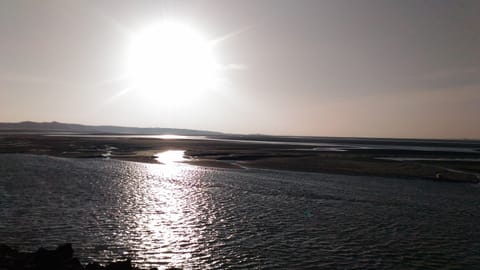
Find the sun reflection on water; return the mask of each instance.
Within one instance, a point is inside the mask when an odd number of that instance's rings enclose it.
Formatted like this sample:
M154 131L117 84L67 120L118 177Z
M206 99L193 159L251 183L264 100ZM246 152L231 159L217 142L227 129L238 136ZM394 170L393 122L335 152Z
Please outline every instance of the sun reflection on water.
M182 171L187 165L181 163L187 160L184 156L185 150L168 150L155 155L155 160L163 165L152 170L156 173L154 174L160 175L166 178L171 178L179 175Z
M185 160L183 156L184 151L166 151L157 155L157 160L163 164L145 164L146 178L139 188L142 203L137 215L135 232L140 240L137 244L137 257L144 258L149 258L148 264L156 267L162 265L179 267L192 259L193 248L199 240L200 233L191 222L190 218L199 214L193 213L191 205L195 203L196 198L192 198L188 187L188 181L194 182L195 168L178 162Z
M177 163L182 162L187 160L184 156L185 151L183 150L169 150L156 154L155 156L157 161L165 165L172 165L173 163Z

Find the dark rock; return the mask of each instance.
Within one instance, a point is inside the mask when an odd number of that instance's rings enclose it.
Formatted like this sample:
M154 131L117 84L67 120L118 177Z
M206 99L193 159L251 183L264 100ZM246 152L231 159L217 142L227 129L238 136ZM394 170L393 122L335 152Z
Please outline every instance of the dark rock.
M56 250L48 250L41 248L33 254L33 258L31 266L35 269L41 270L45 269L54 270L71 270L84 269L77 258L73 258L73 249L70 243L58 246Z
M42 248L38 249L36 252L30 253L20 252L5 245L0 245L0 270L141 270L132 266L131 260L113 262L103 266L95 262L90 263L84 267L77 258L74 258L74 252L71 244L62 245L53 250L49 250ZM156 268L152 268L151 270L156 270ZM177 268L169 268L172 269L179 269Z
M86 265L85 269L88 270L102 270L105 268L103 267L99 264L96 262L92 262L94 263L90 263Z
M0 269L18 269L19 267L19 263L24 260L22 254L15 250L5 245L0 245Z
M131 260L127 259L128 260L124 261L113 262L109 264L104 268L107 270L130 270L134 269L131 264Z

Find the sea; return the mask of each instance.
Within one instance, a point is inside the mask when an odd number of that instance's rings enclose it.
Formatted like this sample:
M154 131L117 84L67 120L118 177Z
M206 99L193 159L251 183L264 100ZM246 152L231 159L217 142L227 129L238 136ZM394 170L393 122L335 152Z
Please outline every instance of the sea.
M324 174L252 169L225 169L198 167L175 162L163 164L150 164L104 159L78 159L18 154L0 154L0 242L25 251L34 251L40 247L54 248L61 243L72 243L77 257L84 263L95 261L102 263L129 258L137 267L165 269L169 267L188 269L480 269L480 188L479 184L438 182L422 180Z

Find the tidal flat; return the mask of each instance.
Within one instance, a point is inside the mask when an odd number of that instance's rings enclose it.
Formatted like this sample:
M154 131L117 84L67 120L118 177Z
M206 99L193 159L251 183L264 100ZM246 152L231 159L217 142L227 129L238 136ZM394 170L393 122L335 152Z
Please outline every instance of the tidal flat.
M0 134L0 153L17 153L76 158L104 158L149 163L157 163L156 154L170 150L184 151L185 162L192 165L221 168L244 169L251 168L368 176L427 179L438 181L469 182L480 182L480 142L475 141L378 139L350 138L290 137L264 136L236 136L230 135L206 137L194 137L122 135L78 135L24 134Z

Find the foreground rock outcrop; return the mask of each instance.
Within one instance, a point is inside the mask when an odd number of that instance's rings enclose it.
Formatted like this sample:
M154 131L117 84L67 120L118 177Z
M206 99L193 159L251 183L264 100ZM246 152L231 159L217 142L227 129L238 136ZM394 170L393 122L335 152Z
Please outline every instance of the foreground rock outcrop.
M133 266L130 260L112 262L104 266L94 262L83 266L78 259L74 257L74 252L71 244L66 244L58 246L55 250L49 250L41 248L36 251L31 253L18 251L5 245L0 245L0 270L142 270ZM174 270L178 268L170 268L170 270ZM150 270L156 269L155 267Z

